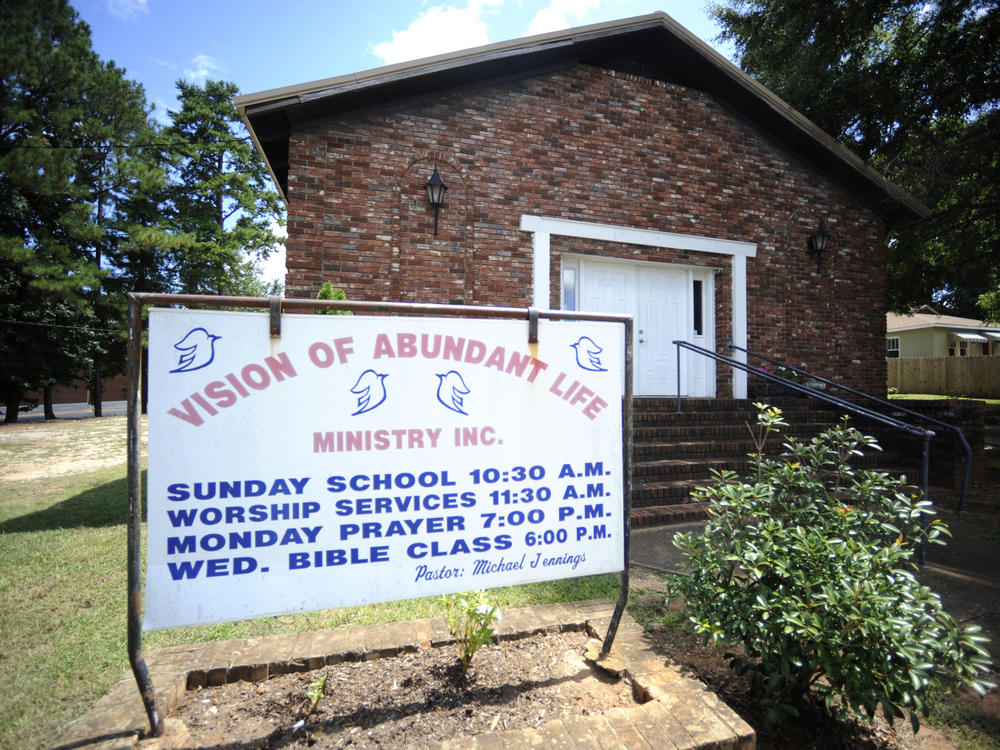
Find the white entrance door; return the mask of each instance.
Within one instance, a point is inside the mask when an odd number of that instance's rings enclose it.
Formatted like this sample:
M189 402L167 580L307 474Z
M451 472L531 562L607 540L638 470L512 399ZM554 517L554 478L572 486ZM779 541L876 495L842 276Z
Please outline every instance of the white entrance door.
M699 270L672 268L664 264L642 264L579 258L579 310L631 314L634 318L634 391L636 395L677 395L677 353L673 340L683 340L714 349L712 315L711 274ZM681 393L690 396L715 396L714 362L682 350L681 361Z

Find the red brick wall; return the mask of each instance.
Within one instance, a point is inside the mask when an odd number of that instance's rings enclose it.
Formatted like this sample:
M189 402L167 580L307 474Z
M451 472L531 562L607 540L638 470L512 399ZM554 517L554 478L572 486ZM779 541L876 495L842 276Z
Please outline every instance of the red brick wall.
M74 403L89 403L89 383L86 377L82 375L68 385L53 386L53 404ZM103 401L118 401L125 400L127 396L127 379L125 375L118 375L103 380ZM35 400L40 404L44 401L42 391L29 391L24 396L24 401Z
M531 299L531 234L517 229L523 213L757 243L758 257L748 260L749 347L873 392L884 392L885 229L876 215L712 97L679 86L586 66L529 79L431 97L344 117L290 137L287 294L312 298L325 280L345 289L350 299L450 302L526 307ZM554 281L560 252L598 252L608 256L714 266L725 270L716 278L717 340L720 350L731 337L729 257L552 239ZM449 188L437 238L423 188L435 164ZM832 235L820 275L805 243L822 217Z

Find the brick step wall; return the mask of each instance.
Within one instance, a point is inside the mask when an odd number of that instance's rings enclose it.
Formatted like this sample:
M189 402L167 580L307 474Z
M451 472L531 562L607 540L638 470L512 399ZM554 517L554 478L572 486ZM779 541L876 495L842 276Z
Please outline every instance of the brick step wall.
M756 427L757 409L748 401L729 399L690 399L682 401L682 412L678 412L676 399L642 399L635 400L634 422L632 526L656 525L704 517L704 505L691 503L691 491L712 480L712 471L731 470L745 476L752 467L747 454L755 449L748 426ZM838 423L840 412L821 404L812 404L802 399L788 399L781 402L776 401L789 425L770 438L765 450L770 455L780 454L783 442L790 437L806 441ZM854 467L903 473L912 478L920 477L916 466L910 467L899 451L891 449L880 452L871 451L851 463ZM857 425L868 434L873 431Z

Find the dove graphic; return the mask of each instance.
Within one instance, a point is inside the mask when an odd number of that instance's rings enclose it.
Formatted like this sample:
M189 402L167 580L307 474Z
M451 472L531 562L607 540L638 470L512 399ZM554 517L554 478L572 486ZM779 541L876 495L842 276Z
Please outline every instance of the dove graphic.
M178 360L178 366L174 369L169 371L170 373L189 372L203 368L211 364L214 359L214 342L222 337L210 334L205 328L198 327L191 330L178 342L173 345L180 353Z
M437 400L448 409L464 415L469 415L463 408L463 396L470 392L461 375L457 371L453 370L443 374L437 374L439 381L437 392Z
M575 349L577 365L585 370L597 372L604 372L608 370L603 366L599 356L603 349L599 346L590 338L586 336L582 336L576 343L570 346Z
M388 374L381 374L372 369L368 369L362 373L355 384L350 390L357 395L357 411L353 412L351 416L355 416L373 410L386 400L386 391L384 381Z

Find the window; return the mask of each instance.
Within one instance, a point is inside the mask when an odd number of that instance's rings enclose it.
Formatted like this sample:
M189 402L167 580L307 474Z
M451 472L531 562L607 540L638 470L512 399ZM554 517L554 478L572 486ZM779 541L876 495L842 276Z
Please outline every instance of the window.
M899 337L889 337L887 340L887 358L899 358Z
M577 310L577 303L576 298L577 294L576 283L576 279L577 273L576 268L563 268L562 273L562 302L561 309L569 311L573 311Z
M704 320L702 295L703 297L703 280L694 279L693 282L692 296L693 304L693 332L695 336L702 336L704 332L703 329L703 322Z

